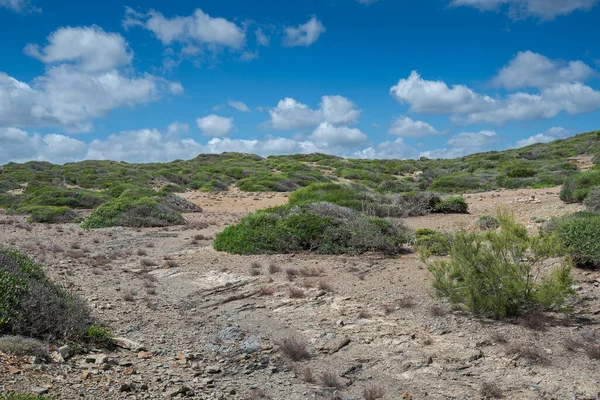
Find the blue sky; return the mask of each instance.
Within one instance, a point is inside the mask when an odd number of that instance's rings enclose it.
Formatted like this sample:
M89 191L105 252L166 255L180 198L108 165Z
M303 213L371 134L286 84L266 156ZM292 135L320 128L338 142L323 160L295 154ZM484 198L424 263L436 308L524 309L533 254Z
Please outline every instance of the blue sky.
M600 105L600 26L600 0L424 0L419 2L390 0L230 0L186 2L70 2L58 0L0 0L0 43L4 52L0 64L0 164L11 161L46 160L59 163L88 159L108 159L143 162L193 158L199 153L237 151L263 155L320 152L351 157L379 158L454 157L480 151L517 147L599 129Z

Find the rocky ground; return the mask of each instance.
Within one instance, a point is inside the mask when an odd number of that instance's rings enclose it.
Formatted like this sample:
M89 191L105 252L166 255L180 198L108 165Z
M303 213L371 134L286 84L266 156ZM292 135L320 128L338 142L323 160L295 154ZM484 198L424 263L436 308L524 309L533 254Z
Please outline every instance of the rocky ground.
M415 253L391 258L372 254L353 257L306 254L262 256L237 256L214 251L211 242L215 234L250 211L286 202L285 195L230 192L222 194L187 193L186 197L206 209L202 214L187 214L188 225L163 229L138 229L118 228L85 230L74 224L56 225L26 224L24 217L0 216L0 245L20 248L41 262L51 277L88 301L96 316L123 341L115 351L93 349L85 354L71 355L63 348L65 362L34 363L29 359L0 355L0 390L38 391L58 399L156 399L177 398L218 399L374 399L384 392L384 399L477 399L501 395L508 399L597 399L600 394L599 356L568 345L600 334L600 272L575 270L577 296L571 301L572 313L500 322L476 318L452 309L432 296L428 271ZM461 227L472 229L477 216L493 213L498 206L506 206L533 230L545 218L575 211L578 207L561 203L556 189L493 192L468 195L470 215L435 215L405 220L409 226L454 229ZM310 356L295 362L283 353L282 347L300 357L303 341Z

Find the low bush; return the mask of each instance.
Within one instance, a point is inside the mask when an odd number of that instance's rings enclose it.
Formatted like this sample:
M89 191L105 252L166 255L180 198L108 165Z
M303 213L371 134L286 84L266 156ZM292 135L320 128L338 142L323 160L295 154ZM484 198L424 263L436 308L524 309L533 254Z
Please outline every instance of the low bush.
M89 217L81 226L85 228L102 228L116 226L139 227L158 227L183 224L186 223L182 215L167 204L164 199L155 199L147 197L134 198L123 196L110 201L96 208Z
M44 340L83 341L87 340L90 327L95 323L83 301L65 291L47 279L41 267L19 252L12 250L0 249L0 333L18 335Z
M495 229L499 227L500 223L498 219L494 217L486 215L485 215L478 218L476 224L478 228L482 230Z
M589 191L588 194L584 200L584 204L587 210L596 212L600 211L600 186L594 186L596 187L592 187Z
M438 213L450 214L451 213L468 213L468 205L465 198L458 196L442 199L435 203L432 211Z
M450 234L431 229L421 228L415 231L416 240L416 244L415 244L420 256L425 259L431 256L444 256L449 253L452 241L452 235Z
M28 394L9 392L11 393L0 393L0 400L51 400L50 398L43 396Z
M447 193L456 193L472 191L479 191L484 190L488 187L483 183L479 177L471 174L462 174L445 175L435 178L428 188L430 190Z
M388 254L394 254L400 251L402 245L411 241L410 231L400 224L375 217L370 217L347 208L328 203L319 202L297 207L284 206L257 212L246 217L238 224L228 227L215 238L214 245L216 250L239 254L260 254L287 253L305 250L326 254L359 253L367 251L378 251Z
M79 215L73 210L68 207L42 206L25 207L23 211L31 214L27 222L52 223L65 223L77 221L79 219Z
M591 171L580 172L569 177L565 181L561 190L560 195L561 200L569 203L576 202L583 202L588 195L591 188L595 186L600 186L600 171L596 170L589 170Z
M555 231L560 242L567 250L575 264L580 267L591 268L596 268L600 267L600 213L591 212L581 212L565 217L550 222L548 229Z
M557 309L562 305L571 290L570 264L564 263L550 271L544 270L544 262L547 258L559 255L560 248L555 237L541 234L530 235L525 227L515 222L513 217L500 211L498 218L500 225L500 231L472 232L462 231L456 232L450 251L449 259L428 262L428 267L433 277L433 284L438 295L448 298L451 302L461 306L476 314L499 318L518 315L532 309Z
M0 336L0 352L17 356L34 356L43 359L47 359L49 355L48 349L48 345L40 341L33 339L20 336L15 336L10 335L6 336Z

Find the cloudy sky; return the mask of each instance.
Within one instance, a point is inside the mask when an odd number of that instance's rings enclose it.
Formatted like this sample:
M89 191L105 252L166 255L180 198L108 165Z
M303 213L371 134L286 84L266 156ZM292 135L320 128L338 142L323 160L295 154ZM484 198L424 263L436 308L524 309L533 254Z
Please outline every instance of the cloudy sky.
M59 163L88 159L107 159L143 162L188 159L202 153L237 151L263 155L320 152L352 157L375 158L454 157L485 150L497 150L548 141L600 128L600 0L253 0L206 0L193 2L133 1L76 2L60 0L0 0L1 55L0 62L0 165L12 161L46 160Z

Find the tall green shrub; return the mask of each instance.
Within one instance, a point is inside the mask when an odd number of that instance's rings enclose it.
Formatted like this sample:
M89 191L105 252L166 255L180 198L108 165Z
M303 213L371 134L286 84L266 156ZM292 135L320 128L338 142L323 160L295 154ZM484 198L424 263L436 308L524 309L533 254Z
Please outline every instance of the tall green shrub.
M570 292L572 281L570 274L570 265L566 263L559 265L550 272L543 273L543 263L547 258L558 255L559 248L554 237L538 234L530 235L525 227L515 222L512 216L505 213L499 213L500 231L475 232L459 231L454 238L448 259L428 262L428 267L433 277L433 285L438 295L448 298L451 302L464 307L474 313L499 318L517 315L530 308L552 309L560 307Z

